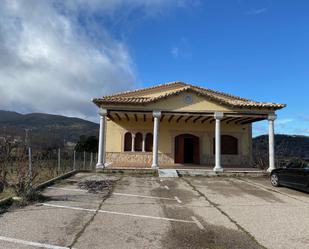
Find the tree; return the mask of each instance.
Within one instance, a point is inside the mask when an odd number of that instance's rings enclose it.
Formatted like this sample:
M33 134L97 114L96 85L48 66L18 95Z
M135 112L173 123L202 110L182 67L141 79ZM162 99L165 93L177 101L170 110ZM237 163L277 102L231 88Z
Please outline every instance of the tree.
M97 137L93 136L86 137L85 135L82 135L77 143L75 147L75 150L78 152L84 152L82 151L90 152L94 152L94 153L98 151L98 141Z

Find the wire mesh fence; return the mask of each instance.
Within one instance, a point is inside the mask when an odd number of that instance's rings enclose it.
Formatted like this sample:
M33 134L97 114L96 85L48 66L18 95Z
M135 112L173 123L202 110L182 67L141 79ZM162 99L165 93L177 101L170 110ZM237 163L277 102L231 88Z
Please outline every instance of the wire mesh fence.
M74 170L94 170L95 168L97 157L97 153L85 152L67 151L59 149L50 150L50 151L42 153L43 152L32 153L31 149L27 148L23 148L12 155L8 156L1 155L0 166L0 200L15 193L18 188L28 183L32 186L35 186L43 182Z

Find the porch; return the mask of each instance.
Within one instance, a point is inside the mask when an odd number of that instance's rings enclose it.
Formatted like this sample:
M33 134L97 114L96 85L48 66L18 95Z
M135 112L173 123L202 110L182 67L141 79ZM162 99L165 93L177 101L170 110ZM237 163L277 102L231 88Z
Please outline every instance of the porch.
M99 154L97 167L105 167L117 169L122 169L126 168L135 169L150 168L170 168L182 170L185 169L197 169L220 172L225 171L256 171L249 163L251 156L251 124L258 121L268 119L269 123L270 147L270 169L274 168L272 163L274 159L273 147L274 125L275 115L258 112L245 113L229 112L181 112L151 111L104 109L100 109L101 120L100 127L100 147L101 155ZM105 148L106 140L106 121L110 126L115 124L121 127L121 137L117 140L122 140L121 149L115 153ZM231 147L227 155L226 143L222 142L222 137L231 133L231 129L234 136L239 138L239 144L231 150L236 152L229 155ZM151 134L151 145L147 139L147 134ZM248 148L248 153L244 154L242 146ZM113 134L113 139L117 139L116 134ZM234 132L235 126L239 130ZM249 141L244 142L247 136ZM112 144L109 140L107 144Z

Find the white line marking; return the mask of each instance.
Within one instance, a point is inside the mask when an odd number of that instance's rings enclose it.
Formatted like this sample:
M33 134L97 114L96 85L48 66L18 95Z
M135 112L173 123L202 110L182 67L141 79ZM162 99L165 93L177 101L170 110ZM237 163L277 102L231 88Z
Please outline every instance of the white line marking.
M140 195L133 194L121 193L113 193L113 195L126 196L138 197L143 198L157 199L168 200L175 201L175 200L180 203L181 203L181 201L179 202L179 198L177 201L176 197L175 199L173 198L161 197L150 196ZM88 191L80 189L65 188L55 187L47 187L50 189L55 189L69 191L85 192L89 192Z
M166 185L163 187L168 190L169 190L169 187Z
M199 228L202 230L204 230L205 229L203 225L198 221L196 217L193 216L191 217L194 222L198 227Z
M144 198L157 199L170 200L174 201L176 200L172 198L160 197L149 196L139 195L133 194L119 193L115 193L114 191L113 195L126 196L137 197Z
M130 216L135 217L152 219L163 220L178 222L189 223L197 223L194 221L169 218L153 216L141 215L129 213L118 212L102 210L88 209L78 207L66 206L50 204L43 203L42 205L50 207L62 208L66 209L77 210L83 211L94 212L104 213L117 215Z
M181 204L183 202L176 196L174 197L177 202Z
M68 188L54 187L48 187L48 189L55 189L69 191L85 192L89 192L87 190L79 189Z
M0 235L0 240L12 243L21 244L36 247L52 249L69 249L69 247L65 247L52 245L48 244L35 242L23 240L12 238L1 236Z

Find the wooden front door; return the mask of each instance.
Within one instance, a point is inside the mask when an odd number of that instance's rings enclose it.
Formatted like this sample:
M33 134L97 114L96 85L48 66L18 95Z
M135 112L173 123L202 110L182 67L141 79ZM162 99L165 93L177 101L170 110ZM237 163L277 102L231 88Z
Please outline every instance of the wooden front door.
M199 149L200 151L199 144L199 138L195 136L188 134L183 134L175 137L175 163L180 163L185 164L183 163L194 164L199 164L200 162L200 156Z

